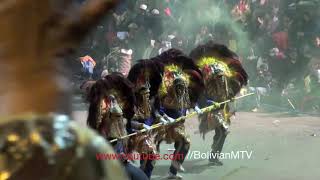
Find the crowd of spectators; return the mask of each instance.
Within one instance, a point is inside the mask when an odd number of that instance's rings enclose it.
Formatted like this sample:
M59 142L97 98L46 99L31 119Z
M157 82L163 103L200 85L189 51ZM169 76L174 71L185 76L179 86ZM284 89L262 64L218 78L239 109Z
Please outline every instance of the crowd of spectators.
M210 40L224 44L237 53L248 72L250 76L249 86L256 90L256 87L263 88L262 94L275 92L282 95L293 86L308 89L311 84L320 83L319 67L320 59L319 53L320 49L320 0L314 0L186 0L123 0L121 4L110 14L106 17L82 46L79 56L89 55L98 63L95 70L99 75L105 68L109 71L119 71L125 74L133 63L140 59L146 59L157 55L170 48L179 48L187 54L198 45Z

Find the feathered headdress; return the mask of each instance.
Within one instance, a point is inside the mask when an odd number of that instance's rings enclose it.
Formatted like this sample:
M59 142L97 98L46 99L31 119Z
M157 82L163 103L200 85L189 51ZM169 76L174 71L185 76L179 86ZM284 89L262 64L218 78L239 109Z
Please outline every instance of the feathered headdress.
M159 93L164 95L168 92L168 88L172 85L175 78L179 78L183 80L186 84L188 88L191 102L194 103L196 102L203 89L204 86L201 72L196 65L192 60L192 59L183 54L180 50L174 49L170 49L164 52L151 60L159 62L164 64L164 72L162 78L162 83L160 87Z
M239 92L242 86L246 85L248 80L248 76L246 72L242 66L237 55L229 49L224 45L219 44L215 44L215 43L211 41L206 44L201 45L194 49L190 54L190 56L205 75L207 72L211 72L223 75L230 79L237 80L235 81L239 82L241 87L234 87L237 93Z
M99 118L99 114L100 104L101 100L109 96L109 95L113 95L116 99L120 106L123 112L123 116L128 120L132 118L134 114L134 110L135 98L133 90L133 84L120 73L113 73L108 75L103 79L98 80L92 87L88 96L88 99L90 103L89 112L87 122L88 125L93 128L96 128L97 122Z
M173 84L174 80L178 78L182 80L186 85L187 86L189 86L190 80L190 79L189 75L182 70L179 66L174 64L169 64L171 65L166 65L164 68L164 74L163 72L162 82L159 90L160 96L162 96L168 93L168 89L173 86Z
M151 98L152 97L156 95L160 85L162 81L162 76L164 69L163 65L160 63L155 61L147 60L141 60L137 63L131 68L127 78L134 84L135 88L136 91L142 88L147 88L144 86L149 86L150 94Z

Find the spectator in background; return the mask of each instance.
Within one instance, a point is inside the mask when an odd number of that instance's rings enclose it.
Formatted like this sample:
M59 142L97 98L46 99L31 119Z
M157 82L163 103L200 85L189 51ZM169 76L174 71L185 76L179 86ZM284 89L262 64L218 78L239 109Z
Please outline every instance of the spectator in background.
M182 50L180 51L185 51L186 49L186 47L182 38L178 36L176 37L174 37L171 41L171 47L177 49Z
M147 47L143 55L142 59L151 59L149 58L154 57L158 55L158 52L161 46L161 42L157 40L152 40L151 39L150 44L148 48Z
M319 63L315 71L316 76L318 84L319 82L320 84L320 65Z
M249 88L250 91L255 93L256 99L256 105L254 109L252 109L253 112L257 112L259 109L261 105L262 101L262 97L266 96L270 93L272 80L272 76L270 72L268 70L268 65L265 63L263 63L258 66L257 67L257 77L255 81L256 82L253 82Z
M83 70L86 75L89 79L92 79L94 69L96 65L96 63L93 59L93 58L88 55L84 56L79 58L81 63L83 67Z
M250 3L246 0L240 0L238 4L235 5L231 12L231 13L236 20L239 19L243 18L243 16L246 16L250 11Z
M153 9L151 12L150 16L149 17L148 26L152 33L153 33L153 37L151 38L155 39L159 37L160 37L163 32L163 27L162 18L159 10L157 9Z
M104 79L109 73L110 72L106 69L102 71L101 75L101 79Z
M134 59L141 59L144 51L150 41L148 41L146 28L142 26L141 27L137 24L135 23L131 23L128 27L129 31L129 35L127 39L125 40L128 42L128 46L134 51Z
M203 27L202 25L200 32L197 34L195 42L195 47L201 44L203 44L208 41L213 39L213 37L211 33L209 33L209 31L208 26L204 25Z
M316 37L315 42L316 46L319 47L320 47L320 37Z
M158 51L158 55L162 54L161 53L166 51L170 49L171 47L171 42L169 41L162 41L160 47L160 49Z
M144 25L147 21L148 17L147 14L148 16L148 6L145 4L140 4L139 9L139 10L135 19L134 18L134 23L135 23L140 27L144 27Z
M291 78L298 75L308 61L303 56L309 53L300 52L307 43L315 49L320 47L320 24L315 22L320 15L319 6L315 1L308 0L204 0L193 2L182 0L125 0L107 20L108 22L97 28L97 35L87 41L85 52L89 50L91 55L100 63L106 65L101 68L112 72L121 70L126 75L126 70L131 66L132 60L145 59L155 56L171 47L179 49L185 52L192 49L196 46L212 39L218 43L224 44L241 56L253 82L258 76L257 66L266 68L273 78L282 83L284 88ZM215 19L211 18L207 21L206 12L212 9L220 9L224 17ZM103 32L107 40L106 49L100 38ZM101 63L101 54L105 57ZM124 52L131 52L131 56ZM261 62L261 56L265 60ZM110 53L107 57L106 52Z
M112 14L115 22L116 28L117 30L121 30L125 28L128 24L130 22L127 22L131 19L131 15L130 11L123 9L120 11L116 11Z
M118 72L122 73L125 76L127 76L132 65L132 56L133 52L132 49L122 49L120 50L121 54L121 58L119 63L119 68Z

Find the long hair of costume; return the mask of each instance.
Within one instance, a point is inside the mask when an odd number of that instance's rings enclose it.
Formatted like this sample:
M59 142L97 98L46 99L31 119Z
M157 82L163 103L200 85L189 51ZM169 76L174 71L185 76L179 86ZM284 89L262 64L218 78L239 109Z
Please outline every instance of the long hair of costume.
M175 49L170 49L157 56L151 59L155 61L162 63L166 68L168 65L175 65L179 67L188 77L189 84L188 87L190 99L191 103L194 104L196 103L200 95L204 88L204 86L202 74L200 70L199 70L197 66L192 59L185 55L182 51Z
M190 56L194 61L197 65L202 62L204 58L211 58L209 57L215 58L220 62L221 62L227 65L232 74L230 78L234 83L231 84L231 87L235 93L236 94L240 92L242 86L243 86L247 85L248 77L247 73L246 72L242 66L238 56L224 45L220 44L217 44L210 40L207 44L200 45L191 51ZM236 83L240 83L240 86Z
M154 59L158 59L156 60L163 62L161 63L167 64L168 60L169 62L173 59L174 59L179 56L184 55L184 54L181 50L173 48L172 48L168 50L163 52L159 55L153 58Z
M162 81L162 76L164 69L163 65L161 63L154 61L146 59L144 60L139 60L130 70L127 78L137 87L138 86L144 85L147 81L150 85L150 97L154 97L156 95L160 85Z
M87 102L88 100L88 95L92 86L96 83L96 81L91 80L83 82L80 86L80 90L82 91L83 95L83 96Z
M191 58L186 55L180 50L172 48L151 59L162 63L165 65L172 64L174 64L180 66L183 70L187 70L187 69L191 70L195 70L197 72L202 76L202 74L201 72Z
M190 78L190 82L191 82L188 88L189 90L190 101L194 106L198 101L204 89L204 85L202 75L197 72L198 71L192 70L186 70L186 72L189 76Z
M117 94L121 100L123 105L122 107L123 115L128 121L132 118L134 114L134 110L135 98L133 90L133 84L120 73L113 73L108 75L103 79L98 80L93 86L89 92L88 99L90 103L88 116L87 123L90 127L96 129L97 125L97 120L99 119L100 111L99 113L100 108L100 104L101 100L109 95L108 92L112 91L116 91ZM126 126L130 126L130 122L128 122ZM131 127L126 127L129 128Z

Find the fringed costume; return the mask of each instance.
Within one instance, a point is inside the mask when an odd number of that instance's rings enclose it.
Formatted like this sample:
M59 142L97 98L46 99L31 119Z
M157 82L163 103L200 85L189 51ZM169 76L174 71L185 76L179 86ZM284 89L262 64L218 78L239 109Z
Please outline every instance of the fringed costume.
M87 123L91 128L95 129L104 137L108 140L119 138L127 134L127 130L130 126L130 123L126 123L133 117L134 113L134 109L135 99L133 91L133 85L125 77L118 73L113 73L107 76L103 79L98 80L92 87L89 94L88 98L90 102L89 113Z
M239 93L242 87L247 84L248 77L239 60L237 55L226 47L227 46L213 43L211 41L204 45L200 45L191 52L190 56L194 61L203 74L205 87L205 91L199 101L201 107L205 107L214 103L224 101L235 97L237 93ZM212 146L212 153L220 153L223 147L224 142L228 132L228 127L230 124L230 118L233 114L230 110L229 105L226 104L218 109L208 113L205 113L199 116L200 122L199 129L204 138L206 133L212 130L215 130L215 134ZM212 155L209 161L221 166L223 164L216 158L212 158L217 156Z
M162 82L158 91L158 98L156 108L162 117L169 121L186 115L187 110L195 107L199 96L203 88L202 77L201 73L191 59L184 55L181 51L175 49L171 49L152 59L154 61L161 62L164 66L164 71L162 75ZM171 165L169 174L175 176L176 176L178 170L183 170L182 164L189 150L190 144L190 140L185 131L184 120L173 124L166 126L157 133L156 140L158 146L163 139L168 143L174 143L175 150L174 154L183 155L183 158L173 161Z
M116 153L121 154L126 154L131 153L133 149L129 144L129 139L118 139L125 136L130 133L131 127L131 120L134 115L135 99L133 88L134 88L133 84L120 73L113 73L108 75L103 79L98 80L93 86L90 91L89 98L88 96L90 102L89 113L87 121L88 126L98 131L105 139L110 140L117 139L117 141L112 144ZM123 158L122 161L127 170L127 172L132 179L148 179L141 170L137 171L135 167L130 164L128 160L123 157L127 156L120 156Z
M135 96L136 98L135 114L131 122L131 133L135 131L140 130L144 128L149 128L153 125L160 122L155 117L153 110L153 103L159 86L161 82L161 78L162 66L158 63L154 61L146 60L141 60L132 67L129 73L128 78L134 85ZM134 136L130 140L131 144L133 145L133 149L140 153L141 157L140 164L140 168L144 171L146 175L150 178L156 161L149 159L145 159L145 157L151 157L150 154L156 154L156 148L152 139L152 133L148 132Z

